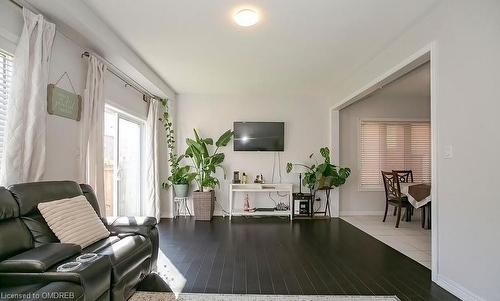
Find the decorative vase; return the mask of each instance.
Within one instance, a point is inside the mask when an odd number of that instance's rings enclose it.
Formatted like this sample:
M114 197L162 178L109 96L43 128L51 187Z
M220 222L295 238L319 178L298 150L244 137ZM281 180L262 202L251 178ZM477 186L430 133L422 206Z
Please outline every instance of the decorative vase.
M195 220L209 221L212 219L214 210L215 195L215 191L211 190L212 191L193 191L193 204L195 216Z
M245 211L249 212L250 210L249 196L248 193L245 195L244 204L244 211Z
M187 184L174 184L173 186L175 194L175 197L181 197L179 198L187 197L188 195L188 191L189 185Z

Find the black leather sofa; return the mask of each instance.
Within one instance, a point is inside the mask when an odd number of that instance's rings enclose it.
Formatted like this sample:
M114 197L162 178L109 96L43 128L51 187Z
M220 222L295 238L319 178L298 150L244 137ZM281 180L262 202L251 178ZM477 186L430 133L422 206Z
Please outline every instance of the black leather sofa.
M97 199L91 186L68 181L54 181L12 185L7 189L0 187L0 300L83 300L87 301L100 300L127 300L134 292L137 285L155 269L159 242L156 218L150 217L101 217L101 218L112 235L83 249L77 245L60 243L43 218L37 208L38 203L84 195L100 217ZM57 267L64 263L74 261L76 257L85 253L95 253L99 256L93 261L82 264L77 271L70 272L56 272Z

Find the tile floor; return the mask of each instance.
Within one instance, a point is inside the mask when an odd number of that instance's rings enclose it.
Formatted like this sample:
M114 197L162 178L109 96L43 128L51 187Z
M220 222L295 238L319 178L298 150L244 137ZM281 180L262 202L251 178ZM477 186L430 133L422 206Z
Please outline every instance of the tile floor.
M342 219L377 239L430 269L431 267L431 230L421 228L420 214L417 210L412 218L411 222L401 221L399 228L395 228L396 216L388 216L386 222L382 222L382 216L343 216Z

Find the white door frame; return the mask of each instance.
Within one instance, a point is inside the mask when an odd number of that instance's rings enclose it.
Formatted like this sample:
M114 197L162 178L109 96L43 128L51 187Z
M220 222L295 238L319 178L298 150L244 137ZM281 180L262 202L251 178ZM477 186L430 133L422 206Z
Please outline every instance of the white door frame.
M340 129L339 111L343 108L353 103L362 99L376 90L391 82L419 66L430 61L431 89L431 133L432 137L431 146L432 151L431 156L431 180L432 184L431 191L431 198L433 201L433 205L431 213L432 230L432 265L432 281L437 282L438 269L439 269L438 261L439 257L438 250L438 231L439 227L438 220L438 204L437 200L438 194L437 176L438 140L437 104L437 43L432 42L395 66L391 68L360 89L330 108L330 147L333 151L333 163L339 163ZM335 195L332 194L332 206L335 210L333 216L339 217L340 207L340 198L338 190L335 190Z
M120 152L119 148L120 134L120 119L128 121L138 125L140 128L140 133L141 149L140 153L141 169L140 197L138 207L138 211L142 213L143 209L144 187L144 173L145 175L144 166L144 153L142 145L144 145L145 129L145 121L114 106L106 103L105 106L105 111L116 114L116 139L114 142L114 152L115 161L114 163L116 167L113 173L113 191L113 211L114 215L118 216L119 210L119 204L118 197L120 193L119 187L120 187L119 183L120 179L117 173L120 162Z

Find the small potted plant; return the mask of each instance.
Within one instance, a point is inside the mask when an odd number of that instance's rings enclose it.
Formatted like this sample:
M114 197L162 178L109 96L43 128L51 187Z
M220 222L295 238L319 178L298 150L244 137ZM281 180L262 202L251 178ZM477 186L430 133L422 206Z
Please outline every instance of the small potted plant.
M168 188L169 186L173 186L174 192L176 197L187 197L189 190L189 185L194 179L196 175L194 172L190 172L191 167L186 165L182 166L178 162L177 165L171 163L171 174L168 178L166 182L161 185L165 188ZM177 156L176 161L179 162L184 158L184 155L180 156Z
M224 153L219 152L219 149L226 146L230 142L233 135L233 131L229 130L222 134L215 143L215 149L213 149L214 142L212 138L202 138L194 128L194 139L187 138L186 142L188 146L184 155L192 160L195 175L194 179L199 189L193 192L193 204L196 220L211 220L213 215L215 196L214 188L219 185L219 181L214 175L218 168L223 169L225 178L225 172L222 166L225 157Z
M196 174L190 171L191 167L187 165L182 165L181 163L185 156L176 154L175 145L176 142L174 134L173 124L170 119L168 108L168 100L165 99L161 101L164 108L164 112L162 118L159 119L162 122L167 135L167 147L169 151L169 163L171 175L168 178L166 182L162 184L163 188L167 189L171 186L173 186L174 192L176 197L188 197L189 185L195 178Z

